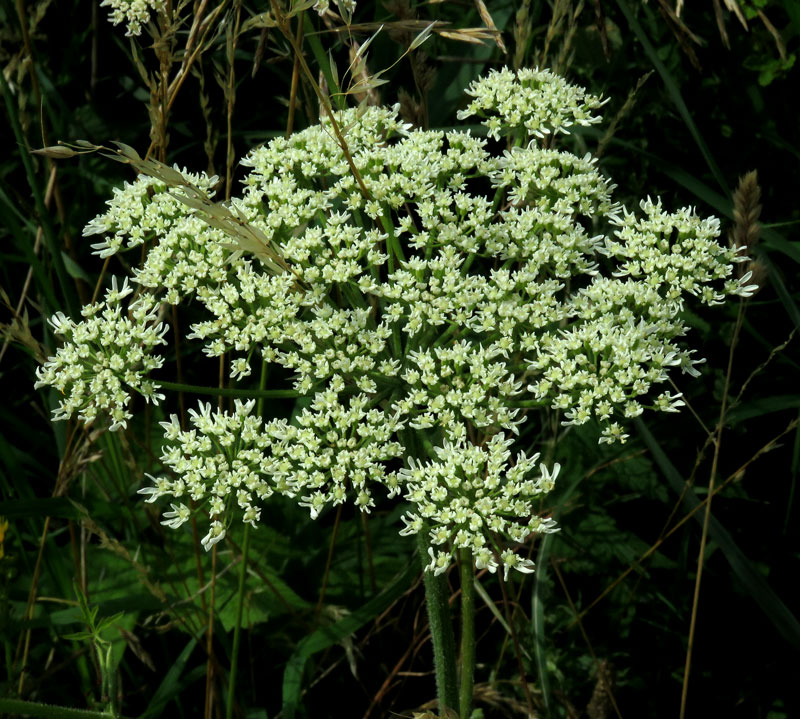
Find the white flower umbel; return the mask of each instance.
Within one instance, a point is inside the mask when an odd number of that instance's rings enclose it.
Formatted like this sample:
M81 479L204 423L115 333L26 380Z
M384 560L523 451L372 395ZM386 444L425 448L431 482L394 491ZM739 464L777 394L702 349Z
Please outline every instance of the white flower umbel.
M100 3L101 7L110 7L109 21L114 25L125 24L127 28L126 36L140 36L142 26L149 22L151 12L158 12L163 10L165 4L164 0L104 0Z
M251 415L256 401L243 402L236 399L233 414L211 409L211 405L200 403L199 410L189 409L192 430L182 431L177 416L162 424L165 430L165 440L161 460L163 465L171 471L172 477L153 478L154 485L138 490L152 502L163 496L192 501L205 508L214 521L210 535L202 541L206 550L224 537L224 526L232 505L237 506L246 522L257 527L263 501L274 493L275 460L269 455L270 437L263 430L262 419ZM172 511L165 513L163 524L175 528L191 517L188 507L182 502L171 505Z
M136 283L149 288L166 290L165 300L171 304L177 304L186 296L207 285L217 286L227 279L230 264L227 251L223 248L227 239L224 233L211 227L197 216L197 211L177 198L163 180L141 175L134 181L114 190L114 197L107 202L108 209L88 223L83 232L84 236L102 235L101 240L91 245L95 254L103 258L138 248L146 242L150 247L144 264L134 272ZM205 193L209 199L213 198L213 187L219 178L203 174L192 174L175 166L175 170L198 191Z
M101 235L93 248L103 257L148 246L144 262L132 274L142 293L128 319L118 302L131 288L114 286L104 305L90 306L80 325L59 314L50 321L68 342L40 371L38 385L54 385L66 395L57 416L111 414L114 428L128 420L129 388L146 393L145 370L160 363L147 353L164 336L154 314L159 304L191 300L197 316L187 335L210 357L226 357L239 387L255 386L251 371L263 361L277 365L302 399L292 421L256 418L253 403L238 403L231 414L200 405L187 432L167 422L163 475L142 491L150 501L165 497L175 500L162 521L173 528L187 520L186 496L205 508L213 523L203 545L219 542L234 515L256 525L264 501L275 492L294 498L314 516L349 499L368 512L384 491L408 499L405 534L425 532L433 544L430 570L445 572L456 549L470 549L480 568L530 571L531 564L517 548L533 533L552 530L552 522L535 516L557 473L524 454L510 460L520 427L538 407L558 409L567 426L598 422L601 442L626 441L625 422L647 409L674 412L682 405L681 396L659 390L672 370L696 375L700 359L683 345L685 303L694 297L709 304L754 291L747 278L733 279L739 250L718 244L719 223L686 209L666 213L659 200L642 202L641 212L628 212L613 199L614 184L601 173L594 159L553 147L572 125L597 123L600 100L546 70L501 70L472 83L463 117L479 116L507 151L491 152L494 143L466 132L413 130L398 117L398 107L368 107L336 113L353 161L349 164L328 121L253 149L240 163L247 170L240 195L221 207L204 202L216 179L165 169L165 180L142 178L116 192L105 213L88 224L86 235Z
M499 542L523 543L533 533L556 531L553 522L536 515L535 501L552 489L560 469L557 463L550 472L543 463L537 467L538 454L528 457L523 452L518 455L514 464L510 464L512 439L496 433L483 448L464 441L435 448L435 458L427 462L417 462L409 458L409 467L400 470L400 476L406 489L406 497L414 507L402 517L406 527L400 534L408 535L426 531L431 544L429 569L438 575L448 569L454 549L471 549L478 569L486 568L493 573L502 563L506 577L510 568L523 572L532 571L533 562L507 550L503 551Z
M111 288L106 292L105 301L85 306L82 311L84 319L77 323L58 313L50 321L55 334L64 338L64 345L43 366L37 369L35 387L52 386L63 395L53 415L56 420L66 419L75 414L85 422L93 422L98 415L111 417L111 431L126 427L132 415L129 410L130 392L134 391L155 404L164 397L147 377L150 371L162 366L164 358L151 354L154 347L166 343L164 337L168 328L158 318L160 303L150 294L139 295L124 312L122 300L133 292L126 278L121 288L114 277Z
M614 232L615 239L607 238L603 252L621 261L614 275L618 277L628 276L641 281L645 286L658 288L668 301L680 300L687 293L693 294L706 304L721 304L727 295L750 296L758 286L747 284L751 275L746 275L737 280L731 278L733 263L744 262L749 259L739 253L741 248L720 245L716 240L720 233L718 218L699 218L692 208L683 208L674 213L664 212L660 200L654 202L648 198L639 203L645 217L638 217L626 210L621 217L612 218L612 223L618 227ZM714 289L714 282L725 280L724 286Z
M375 485L388 487L391 496L400 492L396 473L387 469L387 463L402 456L402 446L391 439L401 426L378 410L369 408L367 396L357 395L346 400L331 389L316 396L310 407L299 414L296 425L278 419L267 423L252 414L256 401L235 401L234 413L211 409L211 405L201 403L198 410L189 410L192 429L182 432L177 416L164 423L165 439L161 462L173 475L151 478L154 484L138 491L152 502L166 495L176 499L188 498L206 509L209 515L226 525L235 507L245 521L256 527L263 503L275 492L298 499L300 506L307 507L313 519L327 506L341 504L349 495L363 512L374 506L372 494ZM185 504L172 504L172 511L165 513L165 526L178 527L190 516Z
M492 71L486 76L472 83L466 93L474 98L465 110L458 112L458 118L463 119L476 115L483 118L491 136L497 138L522 130L529 135L540 138L552 133L565 133L573 124L586 125L596 124L601 121L601 116L591 114L603 105L602 101L550 71L524 68L516 73L505 68Z

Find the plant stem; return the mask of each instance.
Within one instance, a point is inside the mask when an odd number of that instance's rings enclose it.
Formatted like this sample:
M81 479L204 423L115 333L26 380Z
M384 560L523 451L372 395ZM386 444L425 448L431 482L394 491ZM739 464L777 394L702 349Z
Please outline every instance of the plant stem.
M237 612L233 640L226 711L226 719L232 719L235 700L235 691L237 675L239 651L245 589L245 581L247 573L247 562L249 542L249 524L245 522L242 546L242 553L237 598Z
M303 71L308 79L319 100L321 106L330 121L333 132L355 179L364 197L369 200L371 195L362 177L355 164L339 125L334 114L329 98L322 91L307 63L301 49L298 45L294 36L291 32L288 22L281 12L276 0L271 0L271 6L276 19L278 28L291 45Z
M299 82L299 72L300 68L299 61L299 56L295 54L293 65L290 90L289 105L289 112L285 137L288 140L291 136L293 130L295 110L297 99L297 93ZM305 11L301 10L297 16L297 23L295 41L297 47L302 47L303 43L304 21L304 17Z
M474 682L474 676L476 656L475 645L475 594L473 556L471 550L466 547L459 550L460 560L461 600L461 656L459 702L459 715L461 719L469 719L471 714Z
M457 705L458 695L457 691L455 642L450 614L446 584L446 577L436 576L430 571L423 571L423 578L433 649L439 714L446 717L447 709L454 710ZM429 544L424 529L416 535L422 565L426 566Z
M269 368L267 362L262 359L261 371L259 381L259 393L256 406L257 416L263 419L263 415L265 395L265 391Z
M240 397L245 399L256 398L293 398L298 396L298 392L294 390L278 390L225 388L190 385L182 383L171 382L159 379L151 380L160 387L164 389L196 394L229 397Z
M719 418L715 430L714 450L710 475L707 498L704 514L698 560L688 638L687 649L684 671L679 718L683 719L686 715L688 688L697 621L699 603L709 525L711 520L711 504L715 491L715 482L718 469L722 438L727 410L735 350L737 345L742 325L745 305L745 300L740 300L736 323L730 345L728 364L723 391Z

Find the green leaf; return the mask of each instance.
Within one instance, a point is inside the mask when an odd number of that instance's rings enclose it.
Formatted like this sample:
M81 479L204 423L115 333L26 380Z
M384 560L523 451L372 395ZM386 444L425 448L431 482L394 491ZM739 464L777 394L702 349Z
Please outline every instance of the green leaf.
M277 574L268 567L259 567L259 573L262 583L253 588L246 600L247 605L246 614L250 626L267 621L271 617L278 616L292 610L308 610L313 606L300 596ZM217 590L220 599L217 617L227 633L234 628L236 621L236 602L232 601L238 594L237 577L231 573L219 579Z
M305 36L313 55L325 78L329 92L335 95L339 93L340 89L334 79L328 59L327 55L324 50L314 27L308 14L306 14L303 19Z
M762 255L769 270L770 281L783 305L796 328L800 329L800 310L789 292L777 267L772 263L768 257Z
M769 235L763 242L763 246L770 250L775 250L782 253L796 262L800 263L800 242L795 241L791 242L784 239L775 233Z
M53 517L68 519L79 519L81 514L75 505L67 498L59 497L56 498L13 500L0 502L0 516L8 518L34 517L38 518Z
M16 716L39 717L46 719L125 719L122 717L115 717L111 714L97 711L78 709L15 699L0 698L0 712L5 716Z
M92 638L92 633L85 631L82 632L79 632L66 634L62 635L61 638L70 640L81 641Z
M415 562L411 562L406 569L392 584L361 607L333 625L320 628L306 637L300 642L287 663L283 679L282 719L293 719L299 706L302 686L302 677L306 663L311 656L343 640L376 617L404 593L419 571Z
M783 411L800 407L800 395L786 395L782 396L775 396L756 399L740 405L733 409L727 417L727 421L732 425L739 423L745 420L775 412Z
M168 702L177 697L181 689L180 679L189 658L197 642L196 638L191 638L178 657L170 667L161 683L154 694L141 718L154 717L161 717Z
M83 280L88 283L92 283L87 273L82 269L78 263L69 256L66 252L62 251L62 256L65 268L67 272L71 277Z

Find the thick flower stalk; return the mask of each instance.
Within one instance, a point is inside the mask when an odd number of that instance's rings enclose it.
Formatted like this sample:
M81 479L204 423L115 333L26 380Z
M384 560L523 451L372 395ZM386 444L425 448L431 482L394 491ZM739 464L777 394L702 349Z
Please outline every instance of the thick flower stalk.
M174 501L163 522L176 529L191 515L187 497L211 517L206 548L221 540L234 516L256 525L262 504L275 492L294 498L313 516L348 499L368 512L383 494L407 499L404 534L422 534L430 547L430 571L444 573L457 553L482 568L530 572L533 565L514 550L534 533L553 531L552 521L538 517L541 497L551 489L559 469L523 452L511 459L519 428L539 408L559 409L567 426L598 422L602 441L625 441L624 421L646 410L676 411L681 396L658 390L673 369L696 375L699 361L680 341L687 331L680 317L687 298L710 304L754 291L747 277L733 278L740 249L718 244L719 224L687 208L671 214L649 199L634 213L613 201L613 185L590 156L580 157L552 146L571 126L595 124L601 100L545 70L500 71L476 81L468 90L471 100L460 117L480 116L494 142L467 132L415 131L399 119L397 106L341 111L339 117L358 180L327 122L256 148L240 162L247 171L240 196L226 205L212 204L215 179L167 169L158 177L141 176L110 199L108 210L89 224L85 234L101 236L93 248L102 258L147 247L144 263L134 270L135 300L124 313L116 288L77 325L59 315L53 321L68 341L38 374L38 385L53 385L65 395L55 417L110 418L112 430L130 420L131 389L157 402L156 381L144 377L162 364L150 351L164 339L157 308L189 300L204 313L186 334L210 357L230 357L230 377L246 388L253 368L274 363L290 373L293 391L306 400L292 422L256 417L253 402L237 403L232 413L200 404L187 431L167 421L162 463L166 472L142 492Z

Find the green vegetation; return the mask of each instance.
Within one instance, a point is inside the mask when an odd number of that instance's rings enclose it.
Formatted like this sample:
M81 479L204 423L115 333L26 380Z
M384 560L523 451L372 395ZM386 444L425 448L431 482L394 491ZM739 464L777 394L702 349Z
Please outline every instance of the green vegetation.
M798 388L800 135L792 98L799 83L800 11L793 0L692 3L515 2L365 3L319 15L310 3L142 2L167 9L130 24L109 25L106 6L84 1L30 4L0 0L0 52L4 153L0 160L0 285L4 310L0 370L5 390L0 409L0 636L4 658L0 714L40 716L323 717L435 715L437 692L485 717L793 717L800 711L795 684L800 648L800 609L795 588L799 559L796 482L800 468L800 392ZM110 432L74 421L50 422L61 395L49 386L34 390L35 371L59 346L47 318L60 311L77 321L81 308L111 288L111 275L129 275L128 254L97 258L82 230L134 171L171 165L219 176L216 199L236 197L248 170L236 161L254 147L317 124L329 97L334 108L399 102L402 119L422 128L451 129L470 100L462 91L476 78L500 67L548 67L607 100L603 124L577 127L558 147L599 156L598 169L618 184L614 198L632 207L648 192L673 209L690 204L721 219L723 235L751 250L750 270L762 288L754 297L683 311L690 345L706 358L698 378L672 376L687 405L677 414L646 413L629 424L627 444L598 444L602 425L563 426L564 413L520 403L530 415L519 441L561 470L552 492L539 499L541 514L557 519L561 532L531 536L516 552L537 564L529 577L479 569L465 601L476 613L475 635L455 621L446 651L476 663L474 688L462 677L434 676L431 632L446 634L447 611L425 612L425 594L449 597L454 620L461 606L459 574L468 582L469 549L442 575L422 574L416 542L397 534L407 503L378 494L369 516L346 504L325 507L313 522L304 508L277 493L266 502L255 530L237 521L209 553L201 545L207 522L191 519L179 532L160 524L162 508L144 502L137 492L166 470L161 422L209 400L230 412L242 397L225 358L211 358L193 346L170 343L159 377L169 399L157 408L138 399L123 431ZM257 414L290 422L309 408L282 377L262 372ZM158 316L176 337L199 318L197 303ZM246 242L231 214L217 219L238 243Z

